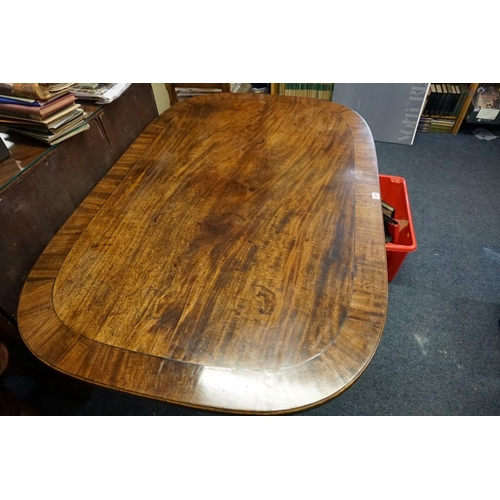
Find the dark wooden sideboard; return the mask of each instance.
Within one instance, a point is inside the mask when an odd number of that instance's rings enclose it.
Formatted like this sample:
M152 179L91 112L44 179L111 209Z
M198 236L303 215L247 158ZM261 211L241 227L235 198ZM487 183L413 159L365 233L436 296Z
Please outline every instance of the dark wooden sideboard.
M114 102L100 106L83 104L89 115L90 129L52 147L46 147L41 143L22 136L4 132L3 136L11 152L11 157L0 163L0 338L10 345L22 342L17 330L17 310L19 298L26 277L49 242L83 200L144 129L158 115L151 84L134 84Z

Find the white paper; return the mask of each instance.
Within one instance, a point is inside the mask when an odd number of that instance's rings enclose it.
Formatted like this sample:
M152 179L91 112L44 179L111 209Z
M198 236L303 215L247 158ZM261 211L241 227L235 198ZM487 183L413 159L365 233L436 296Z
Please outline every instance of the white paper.
M492 133L488 130L483 128L477 128L479 129L474 129L472 132L478 139L483 140L483 139L489 141L497 138L497 136Z
M477 115L476 119L494 120L497 116L500 111L499 109L483 108L481 108Z
M111 102L121 95L128 87L130 87L131 83L117 83L104 93L101 99L96 101L96 104L106 104Z

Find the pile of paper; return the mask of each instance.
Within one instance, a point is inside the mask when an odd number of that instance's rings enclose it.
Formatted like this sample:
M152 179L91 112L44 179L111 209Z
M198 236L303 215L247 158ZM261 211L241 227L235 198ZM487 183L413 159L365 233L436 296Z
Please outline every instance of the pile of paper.
M132 83L77 83L72 86L70 90L79 99L91 100L98 104L107 104L113 101L123 93Z

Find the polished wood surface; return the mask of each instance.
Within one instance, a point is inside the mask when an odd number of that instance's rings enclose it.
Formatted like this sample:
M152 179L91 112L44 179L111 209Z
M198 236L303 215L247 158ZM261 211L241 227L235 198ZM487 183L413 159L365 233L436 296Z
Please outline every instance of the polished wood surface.
M193 98L177 104L151 123L74 213L45 250L29 276L21 295L18 318L23 339L36 356L60 371L100 385L187 406L243 413L284 413L312 407L333 398L352 385L371 361L382 335L387 307L387 269L375 147L367 125L355 112L335 103L294 97L246 94L219 94Z

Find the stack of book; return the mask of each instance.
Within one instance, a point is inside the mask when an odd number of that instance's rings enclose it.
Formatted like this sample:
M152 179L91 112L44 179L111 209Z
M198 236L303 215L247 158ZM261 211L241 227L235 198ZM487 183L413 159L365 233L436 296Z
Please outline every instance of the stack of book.
M451 119L428 117L422 116L417 127L417 131L422 132L450 133L451 133L455 123L455 119Z
M61 142L89 128L87 121L87 115L76 101L75 95L69 91L72 84L2 84L0 86L0 124L12 131L34 138L52 146Z

